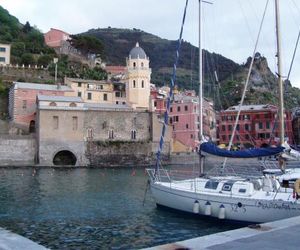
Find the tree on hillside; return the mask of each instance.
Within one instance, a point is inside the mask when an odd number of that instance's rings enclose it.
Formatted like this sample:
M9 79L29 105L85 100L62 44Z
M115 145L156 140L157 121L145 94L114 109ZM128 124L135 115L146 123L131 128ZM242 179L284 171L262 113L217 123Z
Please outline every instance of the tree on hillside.
M22 31L25 33L29 33L32 29L32 27L31 27L29 22L27 21L25 25L23 27Z
M73 47L79 50L84 54L86 55L89 54L94 54L98 55L103 54L103 51L104 47L100 40L99 40L96 38L91 36L81 35L71 35L72 40L71 38L70 42Z

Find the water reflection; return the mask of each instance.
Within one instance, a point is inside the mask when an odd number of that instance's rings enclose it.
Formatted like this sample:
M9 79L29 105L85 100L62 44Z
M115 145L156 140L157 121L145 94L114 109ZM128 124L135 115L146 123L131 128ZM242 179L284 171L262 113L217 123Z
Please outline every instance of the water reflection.
M186 239L221 231L237 228L237 225L224 224L184 216L171 212L157 209L150 193L148 191L145 206L142 205L147 179L144 169L81 169L52 169L0 169L0 226L18 233L52 249L137 249Z

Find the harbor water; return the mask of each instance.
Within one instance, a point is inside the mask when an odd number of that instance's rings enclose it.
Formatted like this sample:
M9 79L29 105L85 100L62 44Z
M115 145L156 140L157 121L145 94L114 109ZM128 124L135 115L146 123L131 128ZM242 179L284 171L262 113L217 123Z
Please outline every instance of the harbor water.
M217 221L210 221L204 218L196 218L157 208L150 192L147 192L144 207L143 202L148 177L143 168L110 169L112 168L92 169L78 168L74 169L62 168L57 169L48 168L44 169L24 168L1 168L0 173L0 227L5 228L30 239L46 247L53 249L137 249L174 242L237 228L241 226Z

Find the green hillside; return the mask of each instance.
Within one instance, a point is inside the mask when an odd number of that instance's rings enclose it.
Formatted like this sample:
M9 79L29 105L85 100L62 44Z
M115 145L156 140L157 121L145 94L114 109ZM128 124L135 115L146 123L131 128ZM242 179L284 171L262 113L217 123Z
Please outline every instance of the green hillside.
M150 59L150 66L152 69L152 82L159 86L169 84L174 62L176 47L177 49L177 41L172 41L160 38L156 36L137 29L123 29L107 28L105 29L92 29L83 34L93 36L99 39L104 45L105 58L108 64L119 65L125 65L126 63L125 58L128 57L129 52L135 45L138 41L140 45L144 50ZM179 88L198 89L198 49L189 43L184 41L182 45L178 68L177 84ZM230 75L238 70L240 66L231 60L217 54L204 51L204 62L206 75L206 79L210 82L214 82L213 75L213 71L216 70L220 80L226 79Z
M36 27L32 27L27 21L25 25L21 24L17 18L9 14L7 10L3 9L0 5L0 42L5 43L11 44L11 64L23 64L27 65L29 64L33 65L34 64L47 65L52 59L55 54L54 50L51 49L44 44L44 39L43 35Z

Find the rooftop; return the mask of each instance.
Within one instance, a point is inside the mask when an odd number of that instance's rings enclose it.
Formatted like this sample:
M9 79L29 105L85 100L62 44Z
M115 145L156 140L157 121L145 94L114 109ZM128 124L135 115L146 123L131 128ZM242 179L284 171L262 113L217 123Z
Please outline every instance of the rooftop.
M83 100L79 97L60 96L50 96L42 95L38 95L37 98L40 101L44 101L61 102L83 102Z
M273 105L268 104L265 104L261 105L242 105L241 107L241 111L245 111L260 110L267 110L274 109L272 110L276 109L277 111L277 107ZM235 106L229 107L229 108L225 110L225 112L236 111L240 110L238 105Z
M32 83L18 82L14 82L14 89L26 89L41 90L58 91L74 91L68 86L66 86L62 85L59 90L57 87L57 85L51 84L42 84Z

